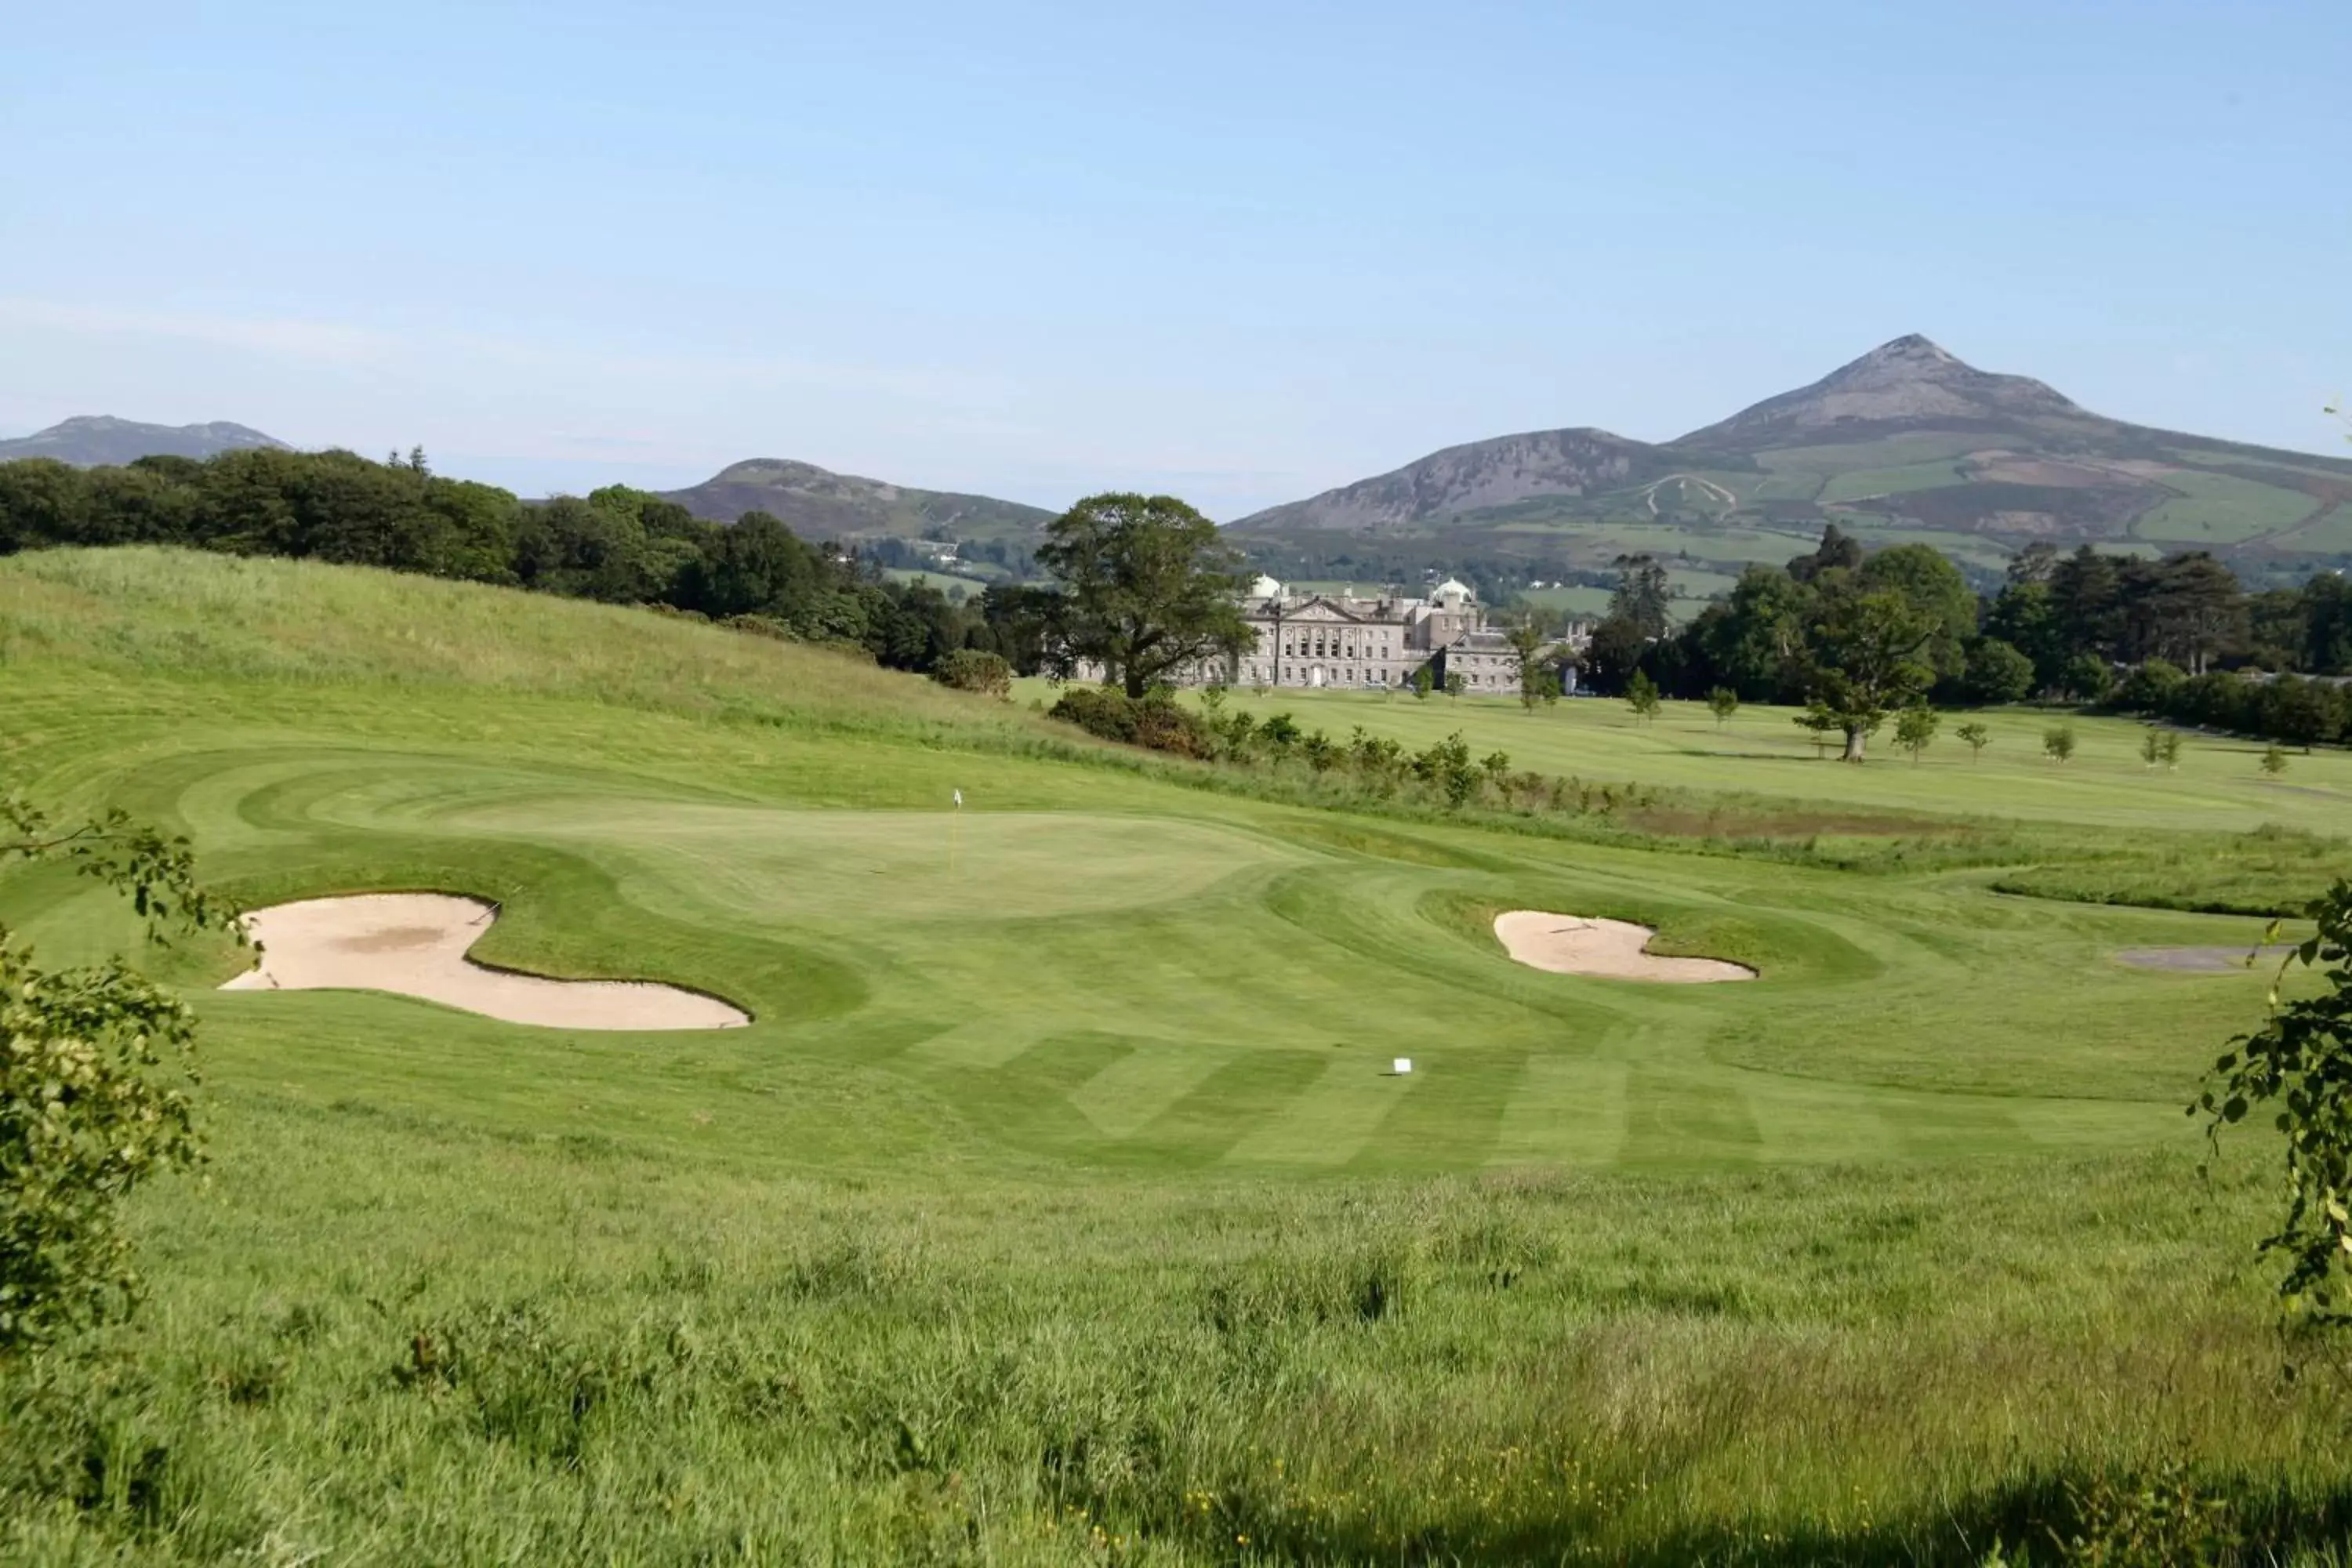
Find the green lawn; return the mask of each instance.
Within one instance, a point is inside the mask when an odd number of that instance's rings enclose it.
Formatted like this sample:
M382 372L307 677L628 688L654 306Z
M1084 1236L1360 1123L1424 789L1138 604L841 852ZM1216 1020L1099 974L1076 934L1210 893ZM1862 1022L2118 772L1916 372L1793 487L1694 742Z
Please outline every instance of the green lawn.
M1569 586L1550 588L1520 590L1519 597L1530 605L1562 611L1571 616L1596 619L1606 615L1613 596L1611 589L1590 586Z
M1827 482L1815 499L1822 504L1827 505L1969 482L1959 464L1947 460L1885 468L1852 470L1837 474Z
M899 568L885 568L885 575L892 581L931 587L946 594L960 588L967 595L977 595L989 585L982 578L919 569Z
M1873 760L1858 767L1825 760L1790 709L1749 705L1720 727L1701 704L1668 702L1655 721L1642 721L1618 700L1575 699L1529 711L1515 700L1283 690L1261 696L1241 688L1234 700L1255 710L1289 710L1301 724L1343 737L1355 726L1418 749L1459 729L1476 753L1500 749L1518 766L1599 781L1628 781L1844 805L2105 826L2243 831L2270 824L2340 835L2352 822L2352 753L2335 748L2291 757L2286 773L2272 781L2259 768L2262 745L2231 738L2188 734L2178 771L2148 770L2137 754L2145 727L2134 721L2025 708L1947 716L1942 731L1916 765L1882 733ZM2079 750L2063 767L2045 759L2042 737L2062 724L2075 728ZM1974 754L1952 731L1970 719L1985 722L1993 739ZM1024 684L1023 697L1046 693L1039 682Z
M2164 474L2161 483L2183 493L2180 500L2168 501L2137 521L2131 531L2136 537L2176 548L2211 548L2237 544L2294 527L2320 509L2318 502L2302 493L2230 476L2174 470Z
M208 878L253 902L370 889L443 889L503 901L482 957L552 974L657 978L724 994L757 1021L713 1035L588 1035L503 1025L391 995L215 992L236 957L204 946L149 956L203 1015L211 1181L163 1183L134 1205L154 1300L137 1323L0 1380L0 1557L10 1561L663 1562L1966 1562L2080 1513L2069 1491L2184 1456L2243 1526L2285 1550L2326 1539L2347 1496L2340 1387L2277 1382L2267 1278L2247 1261L2273 1186L2238 1144L2205 1188L2182 1104L2221 1041L2260 1019L2265 975L2145 973L2114 961L2124 947L2251 942L2257 921L1999 894L1994 867L1848 869L1513 822L1299 805L1308 788L1119 754L1030 713L819 653L648 614L341 569L126 550L0 560L0 773L62 807L118 804L194 837ZM2222 742L2195 742L2178 776L2140 772L2128 726L2091 721L2067 770L2035 761L2042 714L2002 713L1985 759L1822 764L1781 712L1633 723L1619 703L1517 706L1284 695L1302 721L1426 742L1454 728L1544 770L1852 808L2027 816L2091 844L2278 823L2341 828L2348 760L2300 757L2277 785ZM1643 920L1670 945L1755 965L1755 984L1665 989L1533 973L1504 957L1488 922L1514 907ZM135 935L106 895L54 866L0 876L0 914L52 962L100 958Z

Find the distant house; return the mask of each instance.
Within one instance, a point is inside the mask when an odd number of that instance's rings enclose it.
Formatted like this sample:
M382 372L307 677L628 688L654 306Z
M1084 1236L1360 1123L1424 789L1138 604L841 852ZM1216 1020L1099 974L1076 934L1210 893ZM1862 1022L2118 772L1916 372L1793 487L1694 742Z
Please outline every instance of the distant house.
M1503 631L1491 627L1471 588L1455 580L1441 583L1424 598L1324 594L1294 595L1271 577L1260 576L1245 595L1241 610L1254 644L1231 659L1210 660L1183 672L1177 685L1239 684L1315 689L1395 689L1410 685L1416 671L1427 668L1436 685L1457 674L1469 693L1517 696L1519 692L1518 659ZM1547 654L1552 658L1581 649L1588 638L1580 625Z

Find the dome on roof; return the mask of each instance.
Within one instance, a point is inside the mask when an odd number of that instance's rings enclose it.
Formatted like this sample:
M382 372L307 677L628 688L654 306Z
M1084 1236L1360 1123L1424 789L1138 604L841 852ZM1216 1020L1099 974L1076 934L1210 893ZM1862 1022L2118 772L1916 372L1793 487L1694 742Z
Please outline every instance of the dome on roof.
M1450 578L1433 590L1432 597L1441 602L1458 604L1475 596L1469 587L1457 580Z
M1269 575L1260 574L1249 589L1249 596L1256 598L1271 598L1283 596L1285 592L1284 585Z

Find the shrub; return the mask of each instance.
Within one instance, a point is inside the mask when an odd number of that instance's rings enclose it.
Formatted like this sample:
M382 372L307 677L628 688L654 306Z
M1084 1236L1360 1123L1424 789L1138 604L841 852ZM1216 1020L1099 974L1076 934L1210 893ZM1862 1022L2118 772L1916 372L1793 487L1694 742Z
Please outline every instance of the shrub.
M1013 672L1011 663L997 654L969 648L951 651L940 658L931 673L934 680L951 689L1008 699Z
M2033 661L2011 644L1999 638L1983 638L1968 649L1961 685L1964 695L1971 701L1987 704L2004 704L2022 701L2032 693L2035 674Z
M1138 700L1110 688L1079 687L1066 692L1050 711L1050 716L1073 724L1100 738L1194 758L1206 758L1216 754L1216 738L1205 721L1160 692Z
M1637 669L1626 686L1626 700L1629 710L1637 717L1645 721L1654 721L1661 706L1659 689L1647 673Z
M2094 654L2085 653L2070 659L2064 668L2063 682L2066 695L2083 702L2095 704L2105 700L2114 686L2113 670L2105 660Z
M781 642L794 643L803 640L789 624L772 616L755 614L745 614L729 617L722 624L729 629Z
M2133 670L2115 691L2112 700L2115 706L2135 711L2163 711L2187 679L2185 672L2168 661L2159 658L2150 658Z
M2278 1231L2259 1243L2263 1253L2283 1255L2290 1267L2278 1289L2284 1305L2315 1325L2340 1330L2352 1325L2352 885L2340 881L2308 910L2318 930L2292 951L2286 963L2310 970L2322 984L2318 994L2274 1005L2264 1027L2235 1040L2216 1063L2190 1110L2206 1116L2209 1139L2217 1139L2222 1128L2245 1121L2256 1107L2277 1104L2288 1211Z

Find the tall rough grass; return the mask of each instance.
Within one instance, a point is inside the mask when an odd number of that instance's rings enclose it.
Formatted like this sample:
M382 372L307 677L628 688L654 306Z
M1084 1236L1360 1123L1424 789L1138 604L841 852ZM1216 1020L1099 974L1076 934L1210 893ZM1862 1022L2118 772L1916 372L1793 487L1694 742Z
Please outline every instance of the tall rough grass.
M785 1183L645 1163L591 1142L504 1139L347 1108L325 1119L259 1100L243 1105L215 1194L172 1193L142 1213L169 1287L145 1322L0 1378L0 1554L11 1561L708 1561L1230 1563L1286 1562L1979 1563L2000 1544L2053 1562L2073 1536L2147 1526L2131 1500L2168 1480L2247 1547L2240 1561L2327 1561L2351 1516L2343 1388L2326 1373L2283 1380L2264 1281L2238 1247L2268 1194L2259 1170L2231 1161L2209 1193L2175 1153L2095 1162L1633 1180L1526 1173L1418 1183L1076 1189L922 1182Z

